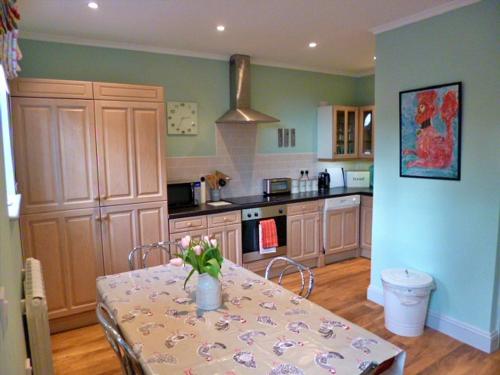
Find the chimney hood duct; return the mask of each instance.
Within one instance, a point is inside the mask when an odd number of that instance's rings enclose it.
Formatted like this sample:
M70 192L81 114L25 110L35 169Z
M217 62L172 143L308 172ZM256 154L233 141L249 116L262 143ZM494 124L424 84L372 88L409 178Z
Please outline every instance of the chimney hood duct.
M279 120L273 117L254 110L250 108L250 57L246 55L235 54L230 57L230 109L215 122L218 123L232 123L249 124L264 123L279 122Z

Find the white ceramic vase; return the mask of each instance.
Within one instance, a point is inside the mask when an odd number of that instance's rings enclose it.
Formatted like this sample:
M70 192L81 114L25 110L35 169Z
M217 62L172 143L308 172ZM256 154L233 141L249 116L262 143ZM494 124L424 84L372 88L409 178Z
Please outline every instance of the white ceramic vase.
M204 310L214 310L220 307L222 301L222 297L221 284L218 278L215 278L206 273L198 275L198 282L196 290L196 303L198 308Z

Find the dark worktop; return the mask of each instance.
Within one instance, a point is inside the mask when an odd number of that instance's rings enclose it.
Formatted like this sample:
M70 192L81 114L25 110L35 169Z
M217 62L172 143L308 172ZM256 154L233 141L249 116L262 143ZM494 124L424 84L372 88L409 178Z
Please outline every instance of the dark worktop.
M319 191L293 194L280 195L265 197L263 195L255 196L243 197L223 198L222 200L229 202L234 201L234 203L225 206L215 207L205 204L192 207L180 208L169 208L169 219L173 219L232 211L237 210L281 204L287 204L328 198L339 197L358 194L361 195L373 196L373 188L350 188L340 187L338 188L333 188L327 191Z

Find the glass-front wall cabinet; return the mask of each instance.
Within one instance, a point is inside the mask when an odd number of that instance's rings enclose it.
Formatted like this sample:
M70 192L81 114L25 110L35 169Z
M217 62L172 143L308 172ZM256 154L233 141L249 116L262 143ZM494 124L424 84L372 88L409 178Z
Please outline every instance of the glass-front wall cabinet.
M354 107L334 106L334 120L333 139L335 147L333 154L333 159L352 158L357 158L358 143L357 134L358 112L358 108Z
M373 158L374 150L374 135L375 113L374 106L368 106L359 108L359 114L360 118L359 125L359 158Z

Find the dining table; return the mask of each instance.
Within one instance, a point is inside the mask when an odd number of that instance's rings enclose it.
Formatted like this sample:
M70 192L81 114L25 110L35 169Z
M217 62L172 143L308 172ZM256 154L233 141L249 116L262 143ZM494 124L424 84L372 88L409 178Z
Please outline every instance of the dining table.
M99 277L97 283L99 299L109 308L125 341L130 345L137 356L145 374L222 375L247 374L291 375L310 374L402 374L406 352L389 342L318 305L228 260L224 260L221 279L223 302L218 310L206 311L197 309L195 298L197 279L196 272L184 288L184 281L192 267L187 265L179 267L169 264Z

